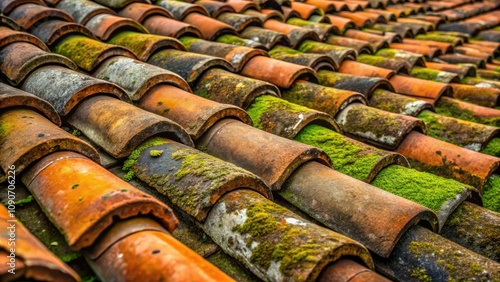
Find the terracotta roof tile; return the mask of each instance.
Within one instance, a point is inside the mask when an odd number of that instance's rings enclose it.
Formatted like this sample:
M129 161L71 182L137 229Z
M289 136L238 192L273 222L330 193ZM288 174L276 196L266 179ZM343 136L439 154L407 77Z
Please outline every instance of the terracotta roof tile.
M189 24L162 16L153 15L145 19L143 23L144 25L151 33L160 35L169 36L173 37L178 38L182 36L193 36L201 38L203 36L200 30L193 26Z
M142 3L136 2L137 3L132 3L121 9L118 14L123 17L132 19L140 23L142 23L149 17L154 15L163 16L170 18L174 17L165 9L159 6Z
M87 28L82 25L71 22L67 22L58 20L51 20L40 24L31 31L33 35L35 35L42 40L50 47L59 40L70 34L77 35L75 34L83 35L92 39L97 38Z
M218 19L218 20L228 24L233 27L236 31L240 33L250 26L254 26L261 27L262 25L261 19L257 17L250 15L241 14L233 13L224 13L216 18Z
M199 0L195 2L197 3L195 4L203 6L209 13L210 17L215 18L224 13L234 13L236 12L232 6L223 2L208 0Z
M332 87L340 89L354 91L360 93L368 97L377 89L383 89L393 91L393 87L389 81L383 78L377 77L367 77L354 75L343 73L337 73L329 71L324 70L320 70L318 73L319 84L325 86Z
M57 3L56 8L66 12L71 15L76 22L85 26L89 20L95 16L100 14L104 14L117 15L114 11L104 6L98 4L91 1L83 0L63 0Z
M201 5L184 2L178 1L174 1L162 0L155 3L164 8L172 14L174 18L180 21L183 20L188 15L192 13L198 13L202 15L209 16L209 12Z
M41 22L46 20L47 18L58 19L70 22L72 22L73 18L65 12L61 10L35 4L28 3L18 6L11 11L8 15L11 19L15 21L18 25L27 30L31 28L35 25Z
M265 29L257 27L248 27L243 31L241 32L241 36L244 38L250 39L254 41L262 43L266 48L271 49L277 45L287 46L291 46L291 43L289 39L285 34L275 31Z
M20 32L4 26L0 26L0 49L12 43L21 42L31 43L46 52L50 52L47 46L37 37L25 32Z

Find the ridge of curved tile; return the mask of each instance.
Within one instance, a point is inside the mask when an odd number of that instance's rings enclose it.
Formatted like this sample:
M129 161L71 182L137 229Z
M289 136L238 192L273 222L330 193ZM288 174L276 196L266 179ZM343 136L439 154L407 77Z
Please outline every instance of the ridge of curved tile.
M208 0L199 0L195 2L197 3L195 4L203 6L209 13L211 18L216 18L223 14L224 13L234 13L236 12L232 6L227 4L228 3L223 2Z
M450 85L453 90L453 98L461 100L481 106L486 107L493 108L499 105L500 101L500 89L489 88L473 86L474 85L456 84L452 83Z
M278 20L271 19L264 21L263 28L275 31L280 32L287 35L287 36L290 41L293 48L297 48L301 44L306 41L321 41L318 35L314 31L304 28L277 21Z
M374 52L373 48L367 41L351 38L340 36L330 35L324 39L324 42L333 45L342 46L352 48L360 55L363 54L373 54Z
M322 282L332 281L335 279L340 279L340 281L372 281L386 282L391 281L374 271L370 270L356 262L352 260L344 259L340 259L323 270L317 281Z
M356 28L356 26L354 22L349 19L346 18L333 15L326 15L330 21L332 25L336 26L342 34L347 30L349 29ZM341 3L341 5L345 5L343 1L336 1ZM339 6L338 8L337 6L337 10L339 10ZM343 8L341 7L340 7L341 10Z
M368 251L357 242L344 236L319 226L307 220L303 219L286 209L268 200L252 191L244 190L238 190L225 195L215 206L203 226L204 230L227 252L235 257L261 279L277 281L287 280L308 281L315 281L321 272L328 264L336 261L342 257L347 256L355 257L369 268L373 267ZM259 224L256 215L252 214L253 210L264 210L260 214L265 214L268 221L272 227L263 232L258 233L248 229L255 224ZM311 244L317 245L315 251L308 251L310 254L307 259L301 258L294 262L284 259ZM269 255L257 260L251 259L259 256L259 250ZM271 256L275 252L281 252L283 256Z
M327 55L311 53L303 53L294 49L282 46L276 46L271 50L267 53L274 59L280 60L299 65L301 65L312 68L316 71L323 69L329 70L333 71L338 70L339 67L333 59Z
M128 94L132 101L138 101L153 87L159 84L169 84L188 92L191 92L189 85L178 75L162 68L126 57L115 56L103 62L100 66L93 74L94 77L114 83L122 87Z
M3 15L0 15L0 26L5 26L9 28L20 32L21 28L16 22L9 18Z
M368 99L375 90L380 89L394 91L392 84L388 80L378 77L367 77L348 74L340 73L333 72L325 70L321 70L317 72L320 85L346 90L357 92L363 94Z
M384 90L377 90L372 93L370 98L369 105L372 107L377 108L382 110L399 114L409 115L414 117L424 110L429 110L434 111L434 106L430 103L424 100L420 100L420 99L395 93L390 91Z
M74 18L75 22L84 25L93 17L99 14L117 15L115 12L107 7L103 6L91 1L85 0L62 0L57 3L56 8L66 12Z
M190 135L195 141L218 121L225 118L237 119L247 124L252 124L252 121L246 112L240 108L231 105L218 103L190 93L170 85L157 85L150 90L138 103L139 107L146 110L168 118L180 124Z
M441 109L441 114L454 117L461 119L470 120L475 122L489 125L499 127L500 123L498 120L500 117L500 110L481 106L471 103L447 97L441 97L436 103L436 109Z
M441 176L455 179L461 182L472 186L481 192L487 177L496 170L500 164L500 159L474 151L463 148L422 134L417 132L411 132L403 141L396 150L398 152L404 155L409 160L411 165L418 170L427 171Z
M467 76L475 77L476 75L476 68L470 65L457 65L442 63L426 62L426 67L428 68L445 71L454 73L458 74L460 79L462 79Z
M147 29L139 23L135 21L130 19L112 15L108 14L99 14L92 17L85 25L92 33L102 40L106 41L113 35L120 31L135 31L141 33L150 33Z
M256 2L248 1L233 0L229 0L225 2L231 6L232 6L236 13L244 13L249 10L260 11L260 7Z
M357 59L358 62L378 67L387 69L392 70L396 73L401 74L409 74L411 67L409 63L404 60L391 59L380 56L369 55L365 54L361 54Z
M5 152L0 159L0 167L7 172L10 165L14 165L18 175L27 167L46 155L62 150L77 152L89 157L95 161L99 162L99 155L95 149L85 142L65 131L57 126L40 114L30 109L16 108L11 108L3 111L0 116L2 127L0 138L0 151Z
M299 26L308 29L313 30L319 37L321 41L323 41L328 37L331 35L336 35L340 34L340 32L337 27L329 24L312 22L304 20L297 18L291 18L293 19L288 19L286 23L289 24Z
M415 53L419 54L424 55L427 60L431 60L435 57L442 55L442 50L436 47L425 46L420 46L408 44L400 43L391 43L390 46L391 49L397 49L401 50Z
M403 234L412 226L418 224L427 226L434 230L438 221L437 216L430 210L418 204L395 195L343 174L316 162L309 162L297 169L279 192L285 199L328 227L361 243L376 254L382 257L390 257L393 249Z
M402 43L405 44L418 45L422 45L431 47L435 47L439 48L442 52L444 54L453 53L453 51L454 47L450 44L445 42L441 42L426 40L420 40L414 39L404 38Z
M279 87L288 88L297 80L306 80L316 82L317 80L315 71L310 68L262 56L257 56L248 61L240 73L245 76L265 81L274 84Z
M184 37L180 39L186 48L191 52L208 55L216 57L222 58L231 63L235 72L240 72L245 65L250 60L254 57L259 56L269 56L265 51L258 49L251 48L244 46L239 46L216 42L213 42L195 38L189 37Z
M285 21L285 18L283 14L277 10L275 10L263 9L259 11L253 10L248 10L244 12L244 14L251 15L257 17L263 22L267 21L268 19L272 19L277 20L283 22Z
M260 43L264 45L267 49L271 49L277 45L282 45L287 47L292 45L290 41L286 35L279 32L274 31L258 27L248 27L240 33L243 38L250 39Z
M17 85L21 83L32 73L37 69L44 65L60 65L76 70L77 66L72 61L65 57L60 55L47 52L30 43L22 42L15 42L17 43L12 43L0 50L0 70L8 79L10 83Z
M52 49L54 53L60 54L72 60L80 68L86 71L90 72L96 68L100 63L113 56L126 56L132 58L136 58L133 52L121 46L104 43L82 35L68 35L52 46Z
M346 60L340 66L338 72L342 73L356 75L356 76L377 77L387 79L394 75L394 72L391 70L362 63L356 61Z
M299 46L295 49L305 53L314 53L325 54L329 56L339 65L341 65L343 61L348 60L356 60L357 53L354 49L346 47L340 46L336 46L328 44L322 42L318 42L309 40L306 40Z
M5 0L0 3L0 11L4 14L8 14L12 10L18 6L25 4L30 3L42 6L47 6L43 0Z
M56 125L61 127L61 119L58 114L55 108L51 104L44 100L32 94L10 86L6 84L0 83L0 110L7 109L11 107L27 107L35 110L42 114Z
M172 203L200 222L204 222L212 208L224 194L243 188L255 191L267 198L272 198L271 191L260 178L249 172L234 165L194 149L166 139L164 144L147 148L141 152L133 168L135 176L163 195L168 197ZM156 157L149 156L152 149L164 151L161 155Z
M444 62L452 64L473 64L477 66L475 67L481 68L485 68L486 66L486 62L487 62L484 58L480 58L472 56L465 55L457 53L453 53L455 54L446 54L442 55L437 58L435 58L435 61L441 62L445 61Z
M322 151L316 148L271 134L235 120L225 119L218 122L203 136L197 142L198 149L202 146L208 150L206 152L214 156L230 162L251 172L260 177L272 190L279 190L288 177L301 165L309 161L316 161L326 165L331 166L331 162L327 155ZM279 151L280 159L275 158Z
M13 20L20 26L27 30L28 30L39 22L44 21L48 18L64 20L65 21L72 22L74 21L72 17L64 11L35 4L28 3L18 6L11 11L8 16Z
M225 34L230 34L237 35L236 30L231 26L223 22L209 17L198 13L191 13L185 17L183 21L195 27L202 32L202 38L209 41L214 40L218 37Z
M147 215L154 219L166 229L171 232L176 228L178 221L170 208L151 196L142 192L114 175L96 163L79 154L71 152L58 152L44 158L23 175L22 180L49 217L51 221L64 236L69 246L74 250L79 250L91 246L102 233L116 221L143 215Z
M409 63L411 68L418 66L423 67L425 67L425 62L424 57L423 55L411 52L407 52L402 50L389 48L385 48L385 49L378 50L374 55L392 59L403 60L408 63Z
M118 13L120 16L132 19L137 22L142 24L147 18L154 15L167 17L168 18L173 18L173 15L164 8L159 6L139 2L135 2L128 5L121 9Z
M147 62L148 63L168 70L178 74L191 85L193 86L198 78L207 70L213 68L219 68L233 71L232 65L224 59L206 55L170 49L168 50L162 50L155 53Z
M99 95L88 98L75 107L74 112L67 117L67 122L83 133L91 140L98 145L115 158L122 158L126 157L132 153L135 148L145 140L151 137L160 135L180 142L189 146L193 146L192 140L187 132L178 124L166 118L146 111L117 99L103 95Z
M112 96L130 103L130 99L123 89L114 84L109 83L72 70L57 66L46 66L38 69L29 75L21 87L21 89L27 92L32 93L52 104L61 116L66 116L80 103L91 96L102 94Z
M185 17L192 13L195 13L209 17L210 14L203 6L191 3L184 2L178 1L160 0L156 2L156 5L160 6L164 8L173 15L175 19L180 21L184 21Z
M451 72L437 70L429 68L419 67L413 67L411 71L410 70L410 75L413 77L422 79L430 81L440 82L448 84L453 83L460 83L460 79L458 74Z
M167 36L175 38L179 38L183 36L192 36L202 38L203 36L200 30L195 27L191 25L174 19L168 18L164 16L153 15L144 20L143 24L150 32L154 34Z
M200 77L198 82L193 88L193 92L200 96L217 102L230 104L245 109L249 107L256 97L263 95L272 95L280 97L280 90L274 85L260 80L249 78L232 73L222 69L214 68L203 73Z
M108 42L110 44L120 45L130 50L142 61L146 61L155 53L160 50L165 49L175 49L185 51L186 49L179 40L169 37L159 35L147 34L130 31L122 31L109 39Z
M264 95L256 98L247 110L253 121L254 127L261 129L265 131L288 139L292 139L305 127L310 124L316 124L328 128L337 132L341 132L340 128L337 124L333 117L323 112L318 111L302 106L293 103L274 96Z
M390 150L395 150L405 139L408 134L413 131L423 132L425 134L427 130L425 124L422 120L409 116L387 112L361 104L352 104L348 106L337 115L336 119L346 135L370 144ZM372 126L375 123L379 124L376 128Z
M2 206L0 209L1 228L8 231L2 232L2 238L0 246L0 253L2 253L2 264L9 266L12 261L9 256L15 255L13 266L14 273L10 272L6 267L2 267L0 276L7 281L13 278L18 279L32 279L48 281L53 281L76 282L81 280L76 272L61 261L53 254L34 236L18 221L14 218L7 208ZM15 241L10 241L10 234L14 234ZM15 252L11 252L14 248ZM11 242L15 243L13 246Z
M8 45L12 43L21 42L31 43L32 44L47 52L50 52L49 48L45 45L43 41L29 33L17 31L4 26L0 26L0 49L1 49Z
M231 26L239 33L240 33L248 27L250 26L254 26L261 27L262 25L262 21L257 17L249 15L244 14L230 13L223 13L217 17L217 20L221 21ZM246 1L235 1L238 2L247 2L252 3L254 2Z
M118 9L119 9L131 3L135 2L148 3L148 0L94 0L94 1L111 8Z
M76 23L57 20L49 20L51 21L44 22L38 25L32 29L31 33L39 38L46 44L50 47L56 42L60 39L68 35L72 35L77 34L85 36L90 38L95 39L95 36L87 28L82 25Z
M108 231L102 237L88 253L92 254L92 251L106 248L101 255L93 259L91 264L97 275L105 280L117 279L123 281L128 279L135 280L167 280L175 282L190 280L200 281L227 282L234 280L193 251L170 235L157 223L146 217L124 220L116 224ZM117 261L116 257L121 257Z

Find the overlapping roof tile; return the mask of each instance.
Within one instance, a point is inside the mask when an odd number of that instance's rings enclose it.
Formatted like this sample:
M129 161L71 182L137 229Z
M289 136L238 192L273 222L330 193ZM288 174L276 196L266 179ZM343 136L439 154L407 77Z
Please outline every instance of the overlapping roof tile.
M499 131L500 47L498 1L323 1L195 1L67 0L27 1L0 0L0 81L13 85L0 84L0 181L5 182L13 164L27 190L19 190L37 200L28 204L46 212L40 222L53 222L46 227L62 238L61 244L85 257L96 276L103 280L176 280L231 281L224 271L237 280L294 281L387 281L385 277L399 281L483 280L496 281L500 275L498 232L500 221ZM19 248L18 276L11 276L4 266L0 271L5 279L79 280L76 273L31 239L37 250L30 254ZM21 220L49 249L61 255L22 212L30 209L17 203ZM86 262L63 258L82 276ZM33 236L22 230L21 247ZM32 254L46 254L40 262L32 263ZM45 263L58 265L41 275ZM174 232L180 221L182 231Z

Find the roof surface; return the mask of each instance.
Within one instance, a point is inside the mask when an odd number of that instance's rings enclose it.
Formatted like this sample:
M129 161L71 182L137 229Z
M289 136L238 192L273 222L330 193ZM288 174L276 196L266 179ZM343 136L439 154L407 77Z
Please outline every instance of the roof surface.
M76 281L424 281L500 281L500 136L500 1L492 0L403 1L399 0L343 1L317 0L218 1L62 0L0 0L0 173L2 238L0 242L1 280Z

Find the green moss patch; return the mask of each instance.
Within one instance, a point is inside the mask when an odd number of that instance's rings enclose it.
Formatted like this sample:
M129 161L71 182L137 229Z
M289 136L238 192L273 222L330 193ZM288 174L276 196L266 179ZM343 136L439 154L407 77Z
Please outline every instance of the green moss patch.
M451 103L447 103L440 99L436 104L435 108L436 112L442 115L456 118L468 121L489 125L494 126L500 126L500 117L483 118L475 116L473 112L469 110L460 108L458 105Z
M190 49L191 45L197 41L201 41L201 39L193 37L185 36L184 36L179 39L181 42L186 48L188 50Z
M491 175L487 180L483 189L483 206L486 208L500 213L500 176L496 175Z
M276 110L284 110L288 113L302 113L311 112L311 109L295 104L274 96L270 95L261 95L255 99L247 111L251 118L252 118L254 127L261 129L269 128L263 122L265 114L270 114Z
M487 144L480 152L486 154L493 156L500 157L500 138L496 137L494 138L492 138Z
M304 244L297 245L298 238L309 238L309 233L307 228L301 228L292 224L288 224L282 220L283 214L289 214L288 210L276 204L267 201L265 202L254 202L249 205L246 212L247 219L244 223L235 227L233 231L236 231L242 234L248 234L249 238L246 244L250 247L253 242L260 242L260 244L252 250L251 262L259 265L266 269L270 267L272 261L280 261L280 271L288 276L293 275L294 270L302 268L306 269L314 266L317 262L317 258L323 251L320 245L313 239L306 239Z
M463 193L464 188L472 189L472 187L451 179L447 179L436 175L411 169L397 165L392 165L383 169L376 177L371 184L394 194L423 205L436 212L439 210L446 201L454 200L458 194Z
M126 181L130 181L135 176L134 172L133 167L135 163L139 157L142 151L153 146L161 145L166 143L168 142L164 139L159 137L155 137L148 140L144 142L135 149L124 163L122 169L122 170L127 173L125 174L123 179Z
M249 43L247 39L244 39L234 35L229 34L225 34L218 37L215 41L221 43L230 44L234 45L245 46L249 45Z
M412 270L411 277L413 277L417 279L418 281L425 282L432 282L432 279L427 275L426 270L418 267Z
M293 140L323 149L328 154L332 161L335 169L343 173L360 180L365 180L368 176L373 168L380 159L380 155L370 153L366 153L366 145L351 140L342 135L324 127L317 125L311 124L302 129ZM384 151L380 150L381 154Z

